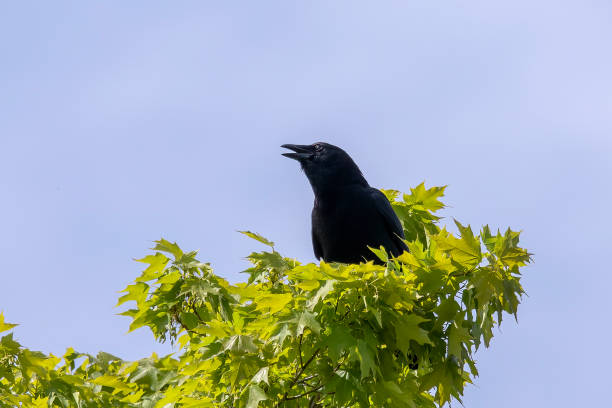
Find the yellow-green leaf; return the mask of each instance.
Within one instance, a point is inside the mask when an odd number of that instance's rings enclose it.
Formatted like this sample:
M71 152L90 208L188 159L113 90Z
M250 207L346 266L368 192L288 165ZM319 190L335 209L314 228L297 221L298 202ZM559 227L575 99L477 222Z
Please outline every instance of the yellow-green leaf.
M4 318L5 320L3 313L0 312L0 332L3 332L11 329L19 325L16 324L6 323L5 324Z
M256 310L265 310L269 309L269 313L273 314L283 309L288 303L292 301L293 295L289 293L285 294L267 294L260 297L255 300L256 305Z
M270 241L262 236L256 233L249 231L237 231L251 238L268 246L273 247L274 247L274 242Z

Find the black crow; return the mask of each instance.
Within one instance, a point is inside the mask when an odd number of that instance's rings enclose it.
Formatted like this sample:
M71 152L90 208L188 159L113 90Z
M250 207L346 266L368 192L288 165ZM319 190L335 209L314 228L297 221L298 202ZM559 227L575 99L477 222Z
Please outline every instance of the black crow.
M378 248L382 245L392 256L399 256L407 247L403 241L404 235L402 226L385 195L377 189L370 187L359 168L347 153L338 147L323 142L310 145L301 145L285 144L281 146L295 152L282 155L299 161L312 187L315 196L312 214L312 239L315 257L328 262L357 263L367 260L380 261L367 247Z

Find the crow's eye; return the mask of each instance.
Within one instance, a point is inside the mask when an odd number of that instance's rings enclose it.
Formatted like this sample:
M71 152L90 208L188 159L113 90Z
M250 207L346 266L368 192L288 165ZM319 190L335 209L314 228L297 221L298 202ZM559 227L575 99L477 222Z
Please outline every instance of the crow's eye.
M319 152L323 150L323 146L320 144L315 144L314 147L315 151L318 152Z

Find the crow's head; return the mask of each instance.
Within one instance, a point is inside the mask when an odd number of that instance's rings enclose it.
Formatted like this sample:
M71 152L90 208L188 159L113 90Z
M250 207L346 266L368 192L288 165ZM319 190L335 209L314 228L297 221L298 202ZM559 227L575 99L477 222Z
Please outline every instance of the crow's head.
M367 183L358 167L347 153L342 149L336 146L322 142L318 142L311 145L304 145L284 144L281 147L291 150L296 153L283 153L283 156L299 161L315 192L316 193L350 184L358 184L367 186Z

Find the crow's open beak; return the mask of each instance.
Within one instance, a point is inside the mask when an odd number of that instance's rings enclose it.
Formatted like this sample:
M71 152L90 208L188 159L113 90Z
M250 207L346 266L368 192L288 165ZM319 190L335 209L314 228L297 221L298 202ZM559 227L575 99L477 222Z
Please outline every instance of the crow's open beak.
M282 155L286 157L300 161L311 158L314 153L312 146L308 145L285 144L280 147L282 147L293 151L296 153L283 153Z

